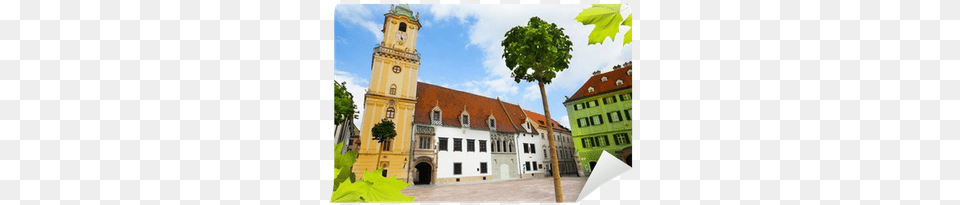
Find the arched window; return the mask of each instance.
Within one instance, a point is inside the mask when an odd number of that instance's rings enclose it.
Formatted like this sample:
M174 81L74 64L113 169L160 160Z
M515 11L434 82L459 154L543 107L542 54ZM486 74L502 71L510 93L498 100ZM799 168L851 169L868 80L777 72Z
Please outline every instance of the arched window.
M390 86L390 91L388 92L392 95L396 95L396 85L394 84Z
M404 23L400 23L399 28L399 30L405 32L406 30L407 25Z
M390 107L391 108L387 108L386 113L386 117L389 118L394 118L395 110L394 108Z

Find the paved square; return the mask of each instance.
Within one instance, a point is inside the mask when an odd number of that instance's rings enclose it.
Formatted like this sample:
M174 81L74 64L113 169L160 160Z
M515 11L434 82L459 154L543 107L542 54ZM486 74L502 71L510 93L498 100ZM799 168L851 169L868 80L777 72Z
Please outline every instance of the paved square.
M552 178L549 177L545 178L539 178L463 184L442 185L412 185L401 191L408 196L414 196L416 202L525 202L544 203L555 202L555 198ZM579 195L588 177L562 177L561 180L564 202L575 202Z

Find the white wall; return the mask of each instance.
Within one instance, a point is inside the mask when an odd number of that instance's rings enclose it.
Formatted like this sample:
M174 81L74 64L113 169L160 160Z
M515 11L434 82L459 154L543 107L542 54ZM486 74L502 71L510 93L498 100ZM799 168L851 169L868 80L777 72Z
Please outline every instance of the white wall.
M466 177L477 176L490 176L492 171L491 155L490 131L445 127L436 127L436 141L439 142L439 138L448 138L447 151L438 150L437 178ZM463 139L463 145L462 152L454 152L454 138L459 138ZM453 167L455 162L462 162L462 175L453 175ZM475 148L475 152L467 152L467 139L472 139L476 140ZM487 162L487 173L481 174L479 170L480 162ZM480 140L484 140L486 145L486 152L480 152Z
M518 152L519 158L519 163L520 173L524 174L533 173L543 173L547 169L540 169L539 166L535 172L531 167L530 171L526 171L525 167L526 162L531 162L531 166L533 162L537 162L538 165L543 163L544 159L543 154L541 147L545 144L543 139L542 141L539 134L535 135L529 134L521 134L518 137L518 142L515 148ZM536 153L524 153L523 144L525 143L531 143L535 144Z

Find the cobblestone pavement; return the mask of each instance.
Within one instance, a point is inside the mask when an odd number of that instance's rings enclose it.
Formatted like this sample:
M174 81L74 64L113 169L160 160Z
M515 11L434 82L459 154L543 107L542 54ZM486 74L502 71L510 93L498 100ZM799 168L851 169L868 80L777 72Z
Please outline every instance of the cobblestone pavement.
M532 202L536 203L551 202L555 202L555 198L552 178L540 178L486 182L444 185L412 185L401 191L408 196L414 196L416 202ZM561 180L564 202L575 202L579 195L582 188L586 181L587 177L562 177Z

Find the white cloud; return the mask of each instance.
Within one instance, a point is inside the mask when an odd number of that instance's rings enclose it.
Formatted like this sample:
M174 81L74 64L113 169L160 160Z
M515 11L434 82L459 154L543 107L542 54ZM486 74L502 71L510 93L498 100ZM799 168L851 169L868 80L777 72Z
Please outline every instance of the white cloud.
M571 128L569 125L570 125L569 118L570 117L566 115L562 117L561 118L560 122L564 127Z
M482 65L489 75L482 80L465 82L459 86L461 90L487 96L515 96L526 100L533 99L534 94L539 100L539 89L534 83L535 93L528 92L533 88L527 86L522 93L517 93L522 85L516 83L510 75L511 73L502 59L503 49L500 45L504 34L510 29L516 26L526 25L531 17L536 16L550 23L555 23L562 28L574 43L570 65L568 69L558 74L551 84L545 86L546 90L572 93L582 85L591 75L594 70L602 69L611 70L613 65L621 64L632 59L631 49L622 45L622 36L626 31L623 26L616 42L612 42L608 40L600 45L587 45L587 39L594 26L586 26L574 20L578 13L590 5L543 5L539 6L521 5L433 5L429 10L434 16L433 23L440 23L450 20L455 20L462 24L467 24L468 46L477 46L482 52Z
M364 106L363 102L365 93L368 86L368 80L364 78L360 77L348 72L344 71L334 70L335 77L335 81L340 82L346 82L346 87L348 92L350 92L353 96L354 103L357 105L357 115L360 117L356 119L355 123L359 129L362 125L362 122Z
M342 24L350 26L358 26L368 31L375 36L375 41L379 42L382 38L383 33L381 31L382 27L382 23L376 23L370 19L376 19L372 12L372 9L364 5L356 4L339 4L336 8L336 22L340 22Z

